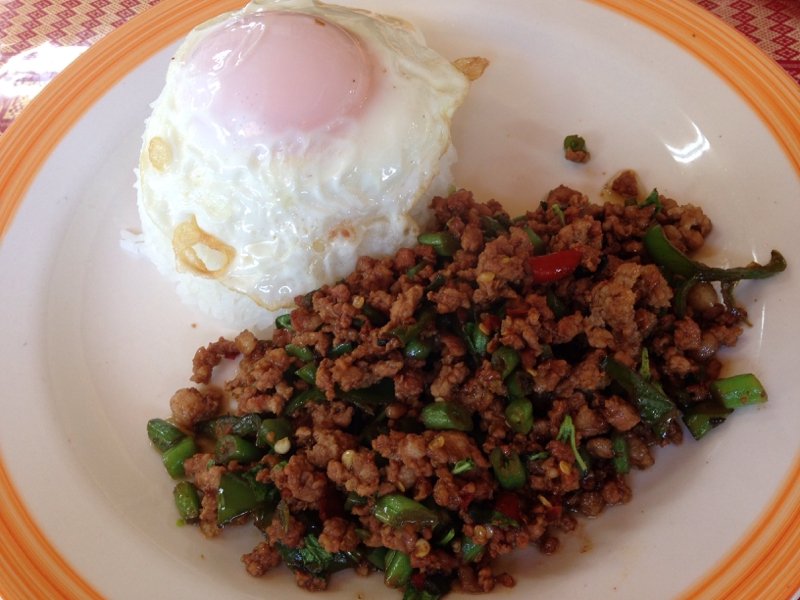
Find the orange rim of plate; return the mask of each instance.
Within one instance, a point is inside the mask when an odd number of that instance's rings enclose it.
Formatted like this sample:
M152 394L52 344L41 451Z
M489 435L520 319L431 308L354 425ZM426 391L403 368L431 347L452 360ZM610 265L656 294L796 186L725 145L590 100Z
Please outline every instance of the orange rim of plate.
M52 81L26 108L3 135L0 144L0 237L10 226L14 215L40 168L58 142L91 105L135 67L206 19L242 5L244 0L163 0L96 43ZM651 28L688 51L723 79L747 103L771 133L800 177L800 87L749 40L703 9L685 0L590 0ZM800 479L800 456L796 456L766 508L727 554L678 596L678 600L779 598L788 599L800 586ZM55 598L96 599L104 597L79 575L50 543L29 514L0 461L0 597L50 600Z

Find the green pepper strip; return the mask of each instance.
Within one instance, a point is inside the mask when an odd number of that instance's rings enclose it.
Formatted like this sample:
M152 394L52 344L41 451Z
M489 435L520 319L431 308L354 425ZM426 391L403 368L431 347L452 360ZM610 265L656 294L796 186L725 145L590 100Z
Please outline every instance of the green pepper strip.
M392 549L387 552L384 561L385 568L384 581L386 586L392 588L399 588L407 584L412 574L412 569L409 556L398 550Z
M185 475L183 463L186 459L191 457L197 452L197 448L192 437L186 436L174 444L162 454L162 460L165 467L170 476L174 479L180 478Z
M684 412L683 419L689 431L696 440L700 440L705 435L713 428L723 423L727 417L733 412L733 409L721 406L715 401L704 401L692 407Z
M335 390L336 397L345 400L362 407L388 404L395 399L394 386L394 380L390 377L385 377L375 384L366 388L361 388L344 391L337 386Z
M438 518L435 512L427 508L418 502L400 494L389 494L379 498L374 507L372 513L376 519L395 528L399 528L408 523L413 524L418 530L427 527L434 528L438 523Z
M429 245L433 247L437 255L441 256L450 257L454 255L457 250L461 248L459 239L452 232L431 232L419 234L417 239L418 243L424 245Z
M307 403L312 402L321 402L325 400L326 396L324 391L316 387L312 387L293 397L283 410L283 415L290 416L297 410L306 406Z
M654 385L646 381L637 373L615 359L606 356L601 364L601 368L614 380L624 387L632 398L642 420L650 426L663 425L678 415L678 411L674 404L664 393L659 391Z
M290 356L298 358L304 362L308 362L313 361L314 357L313 352L310 347L306 346L301 346L293 344L287 344L284 348L285 352Z
M431 343L421 341L417 339L413 339L404 346L404 353L407 357L417 359L423 360L428 357L433 348Z
M516 350L509 346L502 346L491 354L491 365L494 370L498 372L504 381L509 376L519 364L521 359L519 354Z
M284 418L272 418L263 420L256 439L256 446L263 448L267 446L271 448L280 440L287 437L291 434L292 430L290 422Z
M763 386L757 378L752 374L747 373L716 380L709 385L709 389L713 397L724 406L731 409L742 406L763 403L767 401L767 394Z
M345 354L352 352L353 348L353 344L349 341L334 345L327 353L328 358L337 358Z
M216 497L217 503L217 525L224 525L237 517L252 511L258 507L259 503L251 486L240 472L230 471L221 474L219 486Z
M760 279L770 277L785 270L787 265L783 256L776 250L771 250L771 260L766 264L751 263L747 266L725 269L711 267L691 259L669 242L664 233L661 225L655 225L646 232L643 238L645 249L652 260L658 265L666 268L678 275L687 279L695 277L700 281L737 282L743 279Z
M532 408L532 403L527 398L516 398L510 401L504 412L505 418L508 424L515 432L527 435L530 431L533 425Z
M239 437L252 436L256 436L261 424L261 418L258 414L250 413L242 416L236 419L231 428L230 433Z
M467 432L472 431L474 425L469 411L460 404L453 402L434 402L423 407L420 416L423 423L427 429L436 430L455 430Z
M162 452L164 452L177 442L187 436L178 428L165 420L156 418L149 420L147 424L147 432L149 440Z
M566 315L566 308L564 304L555 294L551 289L548 289L546 293L546 303L553 313L554 317L554 320L558 321Z
M398 327L390 329L384 333L397 338L404 346L418 337L429 323L436 317L436 311L435 307L429 306L420 310L415 319L414 323L404 327Z
M219 462L224 464L234 460L243 463L253 462L258 460L265 454L256 445L238 436L232 435L227 435L220 438L217 442L214 449L215 459Z
M588 468L577 448L576 441L576 431L571 416L567 413L563 419L556 438L559 441L564 442L568 441L571 447L577 464L582 472L586 472Z
M173 491L173 497L177 509L183 522L188 523L193 523L199 520L201 509L201 504L197 489L191 482L183 481L176 485Z
M425 287L424 292L433 292L437 291L444 286L448 278L445 274L441 272L436 272L430 281L429 285Z
M630 459L627 438L621 433L617 431L614 431L611 436L612 448L614 455L612 462L616 472L623 474L628 473L630 469Z
M490 454L490 461L492 465L495 477L502 488L507 489L517 489L523 487L527 479L527 474L518 454L512 450L506 456L500 448L494 448Z

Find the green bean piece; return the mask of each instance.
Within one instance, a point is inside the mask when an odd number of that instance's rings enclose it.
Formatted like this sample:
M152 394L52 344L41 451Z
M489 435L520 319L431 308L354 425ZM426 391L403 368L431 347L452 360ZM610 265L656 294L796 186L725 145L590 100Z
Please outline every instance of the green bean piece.
M764 265L753 262L746 266L726 269L710 267L704 264L691 259L669 242L664 233L661 225L654 225L645 234L643 238L644 247L651 259L658 265L666 268L678 275L687 279L695 277L700 281L737 282L743 279L760 279L770 277L785 270L786 262L780 252L772 249L770 261Z
M350 491L347 495L344 506L345 511L349 512L356 506L362 506L368 502L368 498L361 496L354 491Z
M183 463L186 459L197 453L197 448L193 438L190 436L186 436L169 447L162 455L162 461L168 473L173 479L177 479L185 475Z
M292 432L292 428L290 422L285 418L270 418L268 419L263 419L256 441L256 446L263 448L267 446L273 448L276 442L289 436Z
M484 546L477 544L469 536L463 536L461 543L461 549L462 559L465 564L472 562L478 559L484 550Z
M234 460L243 463L255 462L263 456L264 452L252 443L238 436L232 435L227 435L220 438L215 445L214 452L215 458L219 463L224 464Z
M418 273L428 265L428 261L423 260L419 263L413 267L407 270L405 274L409 279L413 279L416 274Z
M447 277L444 273L436 272L430 281L429 285L425 287L424 291L426 292L437 291L442 288L447 281Z
M161 452L165 451L177 442L186 437L186 434L177 427L162 419L156 418L148 421L147 426L147 433L150 440Z
M527 398L516 398L510 401L504 412L506 421L513 431L526 435L530 432L533 424L532 409L532 403Z
M428 342L424 342L417 339L413 339L404 346L404 354L409 358L411 358L423 360L427 358L432 350L432 344Z
M417 339L427 326L436 316L436 307L428 306L419 311L416 316L414 323L404 327L398 327L387 330L386 334L396 337L404 346L413 340Z
M460 460L455 463L451 469L451 473L455 475L459 474L466 471L473 469L476 465L474 461L471 457L467 457L467 458Z
M257 414L253 413L249 413L238 418L233 424L230 431L231 434L241 437L257 435L261 424L261 417Z
M525 485L527 478L527 474L518 454L514 451L510 451L507 455L499 448L494 448L490 454L490 461L492 465L495 477L502 488L507 489L519 489Z
M500 346L491 356L491 364L493 369L500 374L501 378L504 380L510 375L519 364L521 359L519 353L513 348L509 346Z
M398 550L390 549L385 556L385 563L384 582L387 587L394 588L399 588L405 586L412 574L412 569L409 556Z
M481 227L484 231L486 237L493 238L497 237L501 233L505 233L509 230L496 219L485 215L480 215L480 221Z
M617 431L614 431L611 436L612 448L614 455L612 459L612 463L617 473L624 474L630 472L630 459L627 439L624 434Z
M509 398L513 399L530 395L533 391L534 385L534 381L532 375L523 369L517 369L504 382L508 392Z
M535 233L531 227L526 222L520 226L526 234L533 247L533 255L541 255L546 253L547 246L543 239Z
M367 318L373 327L381 327L387 323L389 319L384 313L368 304L366 302L361 309L362 314Z
M296 411L306 406L310 402L320 402L324 401L326 397L325 392L316 387L312 387L294 396L284 408L283 415L290 416Z
M337 358L345 354L352 352L353 348L353 344L350 342L342 342L344 343L337 344L332 347L327 354L328 358Z
M489 341L489 336L482 332L478 324L474 322L466 322L463 327L468 348L471 353L478 357L484 356L486 353L486 348Z
M696 440L700 440L704 436L712 429L722 424L725 420L733 411L733 409L721 406L715 401L704 401L688 409L683 413L683 420L691 434Z
M195 426L195 430L198 434L213 440L217 440L218 438L231 433L239 419L234 415L226 414L199 423Z
M434 402L423 407L420 416L423 423L427 429L436 430L455 430L467 432L472 431L474 425L469 411L460 404L453 402Z
M712 396L725 407L733 409L741 406L764 403L768 399L766 391L755 375L748 373L720 379L714 381L708 386Z
M381 571L384 571L386 567L386 557L389 551L388 549L382 546L372 547L368 548L365 557L375 568Z
M573 134L565 137L563 144L564 150L570 149L574 151L584 151L586 147L586 143L584 138L577 134Z
M556 439L564 443L569 442L573 452L577 464L582 472L586 472L588 468L576 445L576 431L571 416L567 413L563 419L558 432Z
M306 346L301 346L293 344L287 344L284 348L285 352L290 356L298 358L304 362L308 362L313 361L314 357L313 351L310 347Z
M457 250L461 248L459 239L452 232L431 232L419 234L417 240L419 244L425 245L429 245L433 247L437 255L447 257L452 257Z
M235 518L255 510L260 504L249 482L244 478L240 472L232 471L221 473L219 487L216 495L217 507L217 525L225 525Z
M418 530L427 527L434 528L438 523L438 518L435 512L427 508L418 502L400 494L389 494L379 498L374 507L372 513L376 519L395 528L399 528L408 523L413 524Z
M551 289L548 289L546 293L546 303L553 313L554 316L554 320L558 321L566 315L566 308L564 304L555 294Z
M181 520L186 523L196 523L199 519L201 508L201 504L196 486L190 482L186 481L182 481L176 485L173 491L173 496L176 507L178 510Z
M375 384L366 388L361 388L344 391L337 386L335 388L336 397L351 402L356 405L362 407L369 407L383 405L390 403L395 399L394 386L394 380L390 377L385 377Z
M275 321L277 329L289 329L293 331L295 330L291 323L291 317L289 313L278 316Z
M308 383L314 386L316 376L317 366L312 362L308 362L295 372L296 375Z
M607 356L603 360L601 366L607 375L624 387L633 400L642 420L651 427L659 424L663 425L678 415L677 409L672 401L662 392L654 387L651 383L647 382L637 373L615 359Z

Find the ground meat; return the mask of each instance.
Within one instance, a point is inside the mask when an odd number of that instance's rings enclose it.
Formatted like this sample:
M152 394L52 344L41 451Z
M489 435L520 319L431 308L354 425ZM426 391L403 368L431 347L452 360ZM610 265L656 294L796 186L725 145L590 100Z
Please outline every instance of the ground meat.
M700 209L659 195L658 202L641 202L636 174L623 170L610 186L628 202L595 205L582 193L561 185L525 215L513 219L496 200L480 204L464 189L431 202L438 230L459 241L453 256L441 256L432 245L419 244L382 258L361 257L346 278L297 298L287 326L262 341L246 329L230 342L223 338L195 352L192 380L202 385L177 391L170 402L175 424L195 436L200 451L183 461L186 477L195 485L201 502L198 526L208 538L219 534L218 509L224 506L227 483L237 482L265 502L250 518L262 530L266 540L241 559L250 575L259 576L285 559L302 589L325 590L328 575L320 566L329 558L338 564L380 547L408 554L415 576L479 594L515 583L511 575L491 573L495 558L534 543L547 555L559 549L557 534L575 530L578 516L597 517L609 506L632 501L626 475L618 473L619 439L626 441L629 464L639 470L654 465L653 447L682 442L681 421L672 417L657 434L626 382L607 365L614 359L636 384L681 394L680 410L708 401L710 384L720 376L719 348L736 344L744 311L721 301L712 284L696 284L683 311L677 311L674 288L681 277L665 276L644 250L643 236L656 222L680 251L700 248L712 225ZM232 433L254 448L252 457L221 461L211 450L215 439ZM542 282L536 253L555 261L565 250L580 263ZM241 354L238 370L222 391L207 386L218 363ZM258 434L269 423L286 431L285 442ZM478 544L479 557L465 560L465 540ZM372 564L365 558L353 560L357 572L367 574ZM235 406L233 414L216 417L229 400ZM235 526L249 520L245 513L223 527ZM444 544L436 539L451 529L453 538ZM399 515L390 507L410 503Z

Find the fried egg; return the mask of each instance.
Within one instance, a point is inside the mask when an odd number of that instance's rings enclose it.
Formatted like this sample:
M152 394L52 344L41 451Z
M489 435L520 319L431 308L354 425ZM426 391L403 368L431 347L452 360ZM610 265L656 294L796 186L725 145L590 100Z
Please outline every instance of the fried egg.
M174 56L167 73L166 84L146 124L138 172L139 209L149 256L182 276L188 296L205 294L214 286L242 297L270 311L292 306L294 297L340 279L353 270L359 255L384 256L416 243L416 236L427 223L429 198L445 194L450 182L449 166L455 158L450 132L451 118L467 94L470 79L451 63L425 45L420 33L400 19L308 0L254 0L241 9L212 19L191 31ZM198 291L186 287L187 278L204 281ZM222 300L194 300L207 310Z

